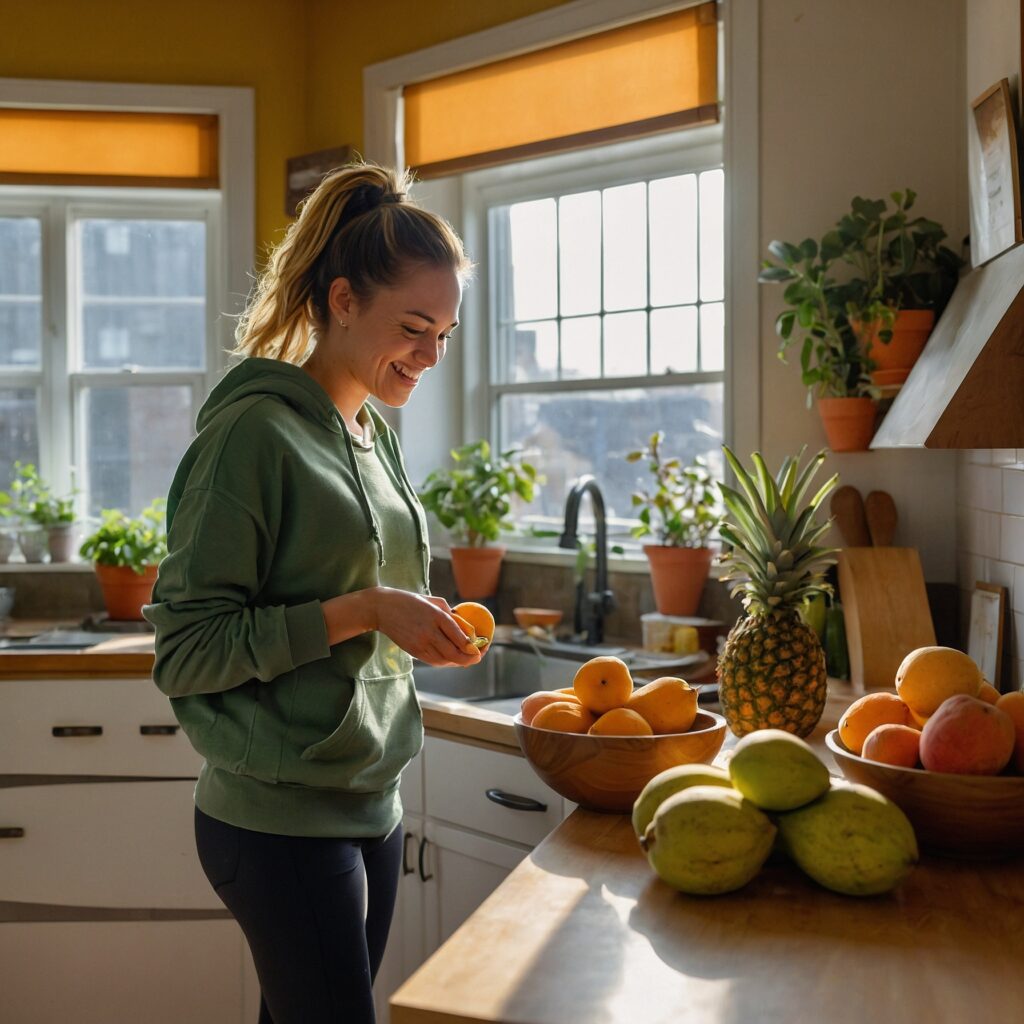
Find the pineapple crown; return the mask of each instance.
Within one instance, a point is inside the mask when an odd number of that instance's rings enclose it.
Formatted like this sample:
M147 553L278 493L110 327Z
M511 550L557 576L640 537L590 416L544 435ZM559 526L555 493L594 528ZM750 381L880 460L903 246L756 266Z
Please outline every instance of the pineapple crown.
M831 525L831 519L816 525L813 514L838 481L838 473L828 480L808 502L802 501L811 481L827 455L824 450L813 457L801 472L799 467L805 448L795 457L787 456L774 479L759 452L752 455L755 473L748 473L727 446L722 448L744 494L720 483L719 488L727 513L720 528L720 536L732 549L722 554L718 560L729 568L723 579L740 581L730 591L732 597L741 594L744 607L752 615L767 616L795 610L804 598L818 593L832 593L824 578L825 569L835 562L836 549L814 546Z

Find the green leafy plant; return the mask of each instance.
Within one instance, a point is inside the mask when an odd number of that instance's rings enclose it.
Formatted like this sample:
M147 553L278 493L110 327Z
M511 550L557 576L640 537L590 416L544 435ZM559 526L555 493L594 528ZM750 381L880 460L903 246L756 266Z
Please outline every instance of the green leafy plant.
M659 544L666 546L704 548L719 519L715 504L714 483L703 458L698 456L690 465L684 466L679 458L665 458L662 453L664 433L659 431L651 435L647 446L626 456L627 461L632 462L648 459L648 467L655 480L652 490L639 490L632 495L632 506L640 508L638 525L632 528L631 533L634 537L654 536Z
M0 514L17 515L23 522L36 524L45 528L70 524L75 521L74 498L78 492L74 487L70 495L61 499L53 494L51 487L40 475L35 465L31 463L23 463L19 460L14 463L15 477L11 485L7 511Z
M158 563L167 553L165 518L166 502L162 499L156 499L135 518L130 518L120 510L103 509L99 527L83 541L78 553L100 565L129 567L141 575L147 567Z
M485 439L450 450L454 465L451 469L436 470L427 476L419 496L425 508L436 516L439 522L467 546L483 546L498 539L501 532L515 529L510 517L513 496L517 496L525 502L533 501L536 483L541 482L534 467L523 460L521 449L513 448L494 453Z

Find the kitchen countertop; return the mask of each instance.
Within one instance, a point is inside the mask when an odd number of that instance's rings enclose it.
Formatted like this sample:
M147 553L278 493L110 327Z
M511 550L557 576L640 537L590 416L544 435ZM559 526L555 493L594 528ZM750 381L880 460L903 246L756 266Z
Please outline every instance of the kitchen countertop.
M1019 861L979 864L926 857L894 893L871 898L844 897L819 887L791 864L773 859L744 890L716 898L687 897L662 883L648 866L626 816L576 810L514 870L492 895L391 999L391 1024L790 1024L805 1021L901 1024L1018 1019L1024 1000L1024 929L1024 878ZM824 756L823 737L853 694L840 683L811 742Z

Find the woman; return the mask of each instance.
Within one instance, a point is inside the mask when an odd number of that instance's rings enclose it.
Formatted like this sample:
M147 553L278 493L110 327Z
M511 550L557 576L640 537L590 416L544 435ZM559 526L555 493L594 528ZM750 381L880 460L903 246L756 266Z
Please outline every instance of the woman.
M405 177L371 165L354 165L332 173L313 193L277 248L239 325L237 351L245 358L215 387L198 416L198 435L181 462L168 497L168 547L146 616L156 629L155 682L169 697L185 732L205 761L195 790L197 847L204 872L247 936L262 988L261 1024L374 1021L371 984L381 961L393 911L402 854L400 773L422 747L422 721L412 675L412 656L432 665L471 665L480 659L441 599L429 597L425 517L405 471L395 436L367 400L370 396L394 408L407 403L423 373L440 361L456 321L468 264L461 243L446 222L408 202Z

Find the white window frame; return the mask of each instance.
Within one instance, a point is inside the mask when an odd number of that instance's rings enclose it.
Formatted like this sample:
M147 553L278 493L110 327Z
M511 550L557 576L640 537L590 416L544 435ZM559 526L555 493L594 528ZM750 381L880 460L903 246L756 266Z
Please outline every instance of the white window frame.
M3 379L14 386L21 377L40 389L39 425L40 471L60 494L71 490L70 465L85 469L83 423L72 423L73 397L78 398L83 387L113 382L123 386L126 374L106 371L72 371L68 361L74 340L69 301L73 280L70 263L72 218L80 216L143 217L147 218L202 217L207 223L207 331L206 364L203 370L130 372L130 385L189 383L193 385L193 415L228 365L236 314L241 313L250 289L255 252L255 172L254 93L248 88L131 84L0 78L0 106L213 114L219 118L219 155L220 190L0 186L0 215L42 216L43 280L42 370L4 372Z

